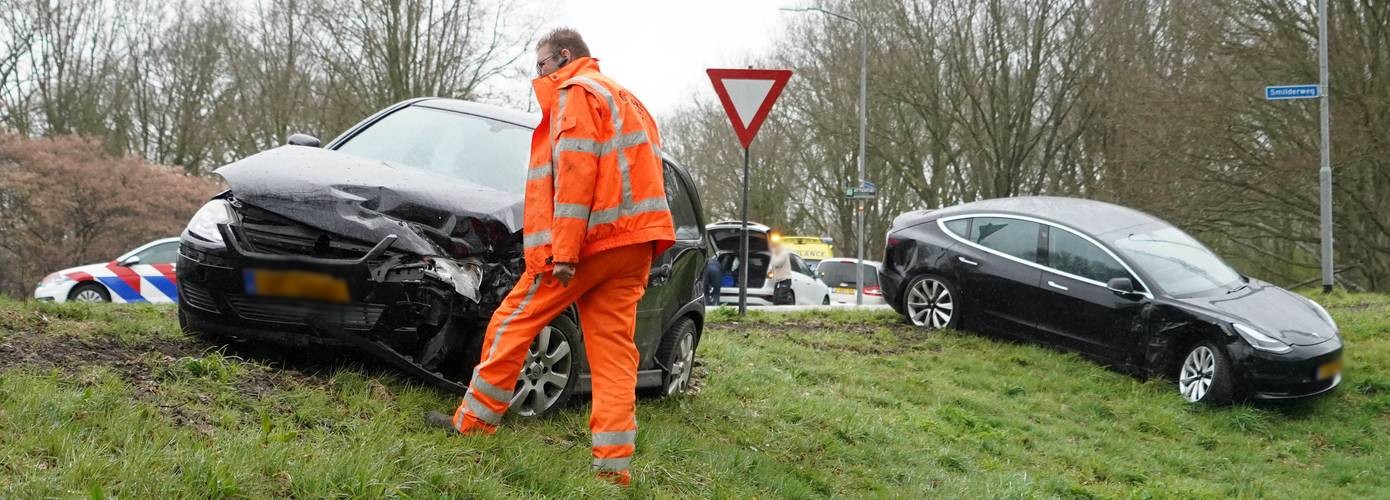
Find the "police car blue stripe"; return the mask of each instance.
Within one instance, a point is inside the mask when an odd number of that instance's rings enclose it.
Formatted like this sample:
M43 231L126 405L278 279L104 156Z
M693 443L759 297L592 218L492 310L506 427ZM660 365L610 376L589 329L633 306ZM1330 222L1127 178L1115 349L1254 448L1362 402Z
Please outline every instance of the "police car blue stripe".
M147 300L138 293L119 277L99 277L97 280L122 299L128 302L147 302Z
M144 279L153 285L161 292L175 303L179 300L177 287L171 280L164 276L160 275L156 276L143 276Z

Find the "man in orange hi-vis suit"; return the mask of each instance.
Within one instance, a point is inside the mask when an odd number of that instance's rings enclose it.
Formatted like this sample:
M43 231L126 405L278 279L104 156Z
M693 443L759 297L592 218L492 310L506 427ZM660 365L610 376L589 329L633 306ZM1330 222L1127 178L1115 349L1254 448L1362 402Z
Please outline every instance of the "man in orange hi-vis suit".
M577 304L592 379L593 403L590 425L594 468L606 479L626 486L631 480L629 469L636 441L635 394L639 358L634 340L636 307L645 292L651 262L674 243L674 231L664 189L658 130L648 112L634 96L600 72L578 32L557 28L538 42L536 52L539 77L532 82L543 116L533 135L525 196L524 229L525 272L492 317L483 342L483 354L464 399L452 417L432 412L429 422L461 432L492 434L507 409L527 352L538 332L572 304Z

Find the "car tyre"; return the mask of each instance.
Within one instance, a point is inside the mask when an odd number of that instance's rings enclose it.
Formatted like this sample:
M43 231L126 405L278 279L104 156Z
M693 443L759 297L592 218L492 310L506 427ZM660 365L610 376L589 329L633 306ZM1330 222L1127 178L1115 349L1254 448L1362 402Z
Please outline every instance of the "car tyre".
M823 299L822 304L823 306L827 306L831 304L830 298L827 294Z
M84 282L73 287L68 294L68 300L74 302L90 303L111 302L110 294L105 287L100 284L93 282Z
M696 324L692 319L687 317L679 319L668 331L657 352L657 359L663 371L662 384L660 389L659 397L671 397L686 393L689 389L694 367Z
M581 352L579 346L580 332L577 324L567 315L562 314L539 332L532 344L525 359L510 406L521 417L547 417L566 405L573 393L581 372Z
M1185 353L1179 366L1177 386L1178 392L1190 403L1201 403L1213 405L1224 405L1233 401L1236 391L1232 366L1223 349L1210 341L1202 341L1191 346Z
M957 288L946 278L933 274L926 274L917 277L910 281L903 296L902 310L906 319L913 325L933 330L944 329L954 329L959 325L962 312L961 297Z

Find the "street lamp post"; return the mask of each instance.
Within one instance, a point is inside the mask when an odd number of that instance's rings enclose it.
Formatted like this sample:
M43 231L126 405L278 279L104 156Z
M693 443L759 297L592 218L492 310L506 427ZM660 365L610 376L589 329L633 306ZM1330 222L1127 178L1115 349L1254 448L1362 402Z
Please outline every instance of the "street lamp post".
M807 8L783 8L779 10L794 12L817 12L854 23L859 30L861 51L860 57L859 100L858 106L859 116L859 145L857 159L857 167L858 185L863 185L865 178L867 111L867 55L868 41L864 24L858 19L817 7ZM856 279L856 305L863 305L864 263L864 223L865 199L856 198L857 250Z

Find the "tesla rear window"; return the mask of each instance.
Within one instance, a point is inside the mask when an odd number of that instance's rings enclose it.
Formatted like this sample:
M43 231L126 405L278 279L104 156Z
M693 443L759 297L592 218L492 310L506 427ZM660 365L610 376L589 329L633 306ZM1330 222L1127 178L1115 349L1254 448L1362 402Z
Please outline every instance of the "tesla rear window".
M478 116L411 105L381 119L336 149L341 152L429 171L507 192L522 194L524 189L531 134L531 129Z

